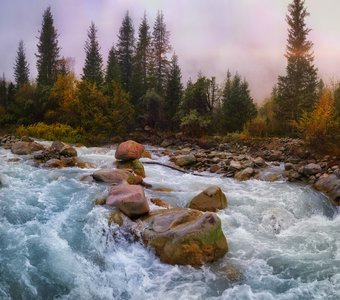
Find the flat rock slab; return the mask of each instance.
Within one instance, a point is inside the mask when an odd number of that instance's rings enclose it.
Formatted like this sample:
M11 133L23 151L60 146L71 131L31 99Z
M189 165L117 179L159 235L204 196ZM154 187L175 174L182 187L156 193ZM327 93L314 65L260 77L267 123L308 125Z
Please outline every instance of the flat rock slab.
M92 176L96 181L114 184L120 184L125 181L127 181L130 176L133 176L132 172L128 170L112 168L108 168L106 169L101 169L97 171L94 172Z

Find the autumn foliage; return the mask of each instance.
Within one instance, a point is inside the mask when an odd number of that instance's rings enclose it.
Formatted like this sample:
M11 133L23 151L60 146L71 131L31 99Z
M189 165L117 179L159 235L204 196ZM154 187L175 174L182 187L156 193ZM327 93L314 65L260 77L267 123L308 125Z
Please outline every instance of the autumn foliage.
M329 90L325 89L319 101L316 105L313 111L309 113L305 112L297 123L297 127L300 133L302 138L311 146L316 149L321 151L328 150L339 152L340 132L339 120L337 117L333 98Z

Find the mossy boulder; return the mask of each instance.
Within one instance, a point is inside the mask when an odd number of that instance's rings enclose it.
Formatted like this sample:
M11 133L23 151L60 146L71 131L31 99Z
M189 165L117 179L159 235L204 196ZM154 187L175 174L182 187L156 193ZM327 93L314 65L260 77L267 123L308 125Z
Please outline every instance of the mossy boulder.
M148 216L144 217L139 225L142 239L145 245L151 247L163 263L185 265L200 266L208 262L212 262L224 256L228 249L227 241L223 233L221 226L221 221L216 214L209 212L204 213L196 210L181 208L173 208L171 209L162 209L151 212Z
M116 165L118 169L131 169L135 174L145 178L145 170L143 165L139 159L134 159L136 160L124 161L117 161Z
M223 192L220 187L216 186L211 186L206 189L194 197L190 202L188 206L189 208L196 209L202 211L210 211L214 212L218 210L219 209L223 209L228 206L227 205L227 200L226 196Z

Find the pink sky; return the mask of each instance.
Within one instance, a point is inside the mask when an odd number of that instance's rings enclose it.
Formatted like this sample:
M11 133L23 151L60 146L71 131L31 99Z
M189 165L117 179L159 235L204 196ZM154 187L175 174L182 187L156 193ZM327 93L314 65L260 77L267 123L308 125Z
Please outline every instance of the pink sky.
M81 74L84 61L84 53L83 49L89 24L93 20L97 26L101 52L105 62L109 48L117 41L117 34L124 14L128 9L133 19L136 31L145 10L151 27L158 9L163 11L168 28L171 34L171 43L179 58L184 84L189 77L194 78L200 71L207 76L216 76L219 82L223 82L228 68L233 72L237 71L248 80L254 100L260 101L269 96L279 74L284 74L286 62L284 56L287 34L285 18L290 1L286 0L178 0L174 1L136 0L57 0L53 1L43 0L26 1L14 0L2 0L0 14L0 71L5 73L7 79L13 79L13 66L19 40L24 39L32 77L36 77L35 56L38 32L41 26L42 14L48 5L51 5L56 27L60 35L59 40L62 55L75 58L75 72ZM306 0L306 4L311 15L306 22L312 30L310 37L314 44L315 63L319 70L319 75L327 82L340 80L340 19L338 15L340 8L340 0Z

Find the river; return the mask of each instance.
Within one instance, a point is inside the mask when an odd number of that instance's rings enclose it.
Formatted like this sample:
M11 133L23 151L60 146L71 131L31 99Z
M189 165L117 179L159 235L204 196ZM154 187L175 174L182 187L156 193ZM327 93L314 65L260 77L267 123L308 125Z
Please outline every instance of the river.
M79 178L95 170L78 168L48 169L35 166L29 156L20 156L21 161L8 161L19 157L0 147L0 179L2 183L0 190L0 299L149 299L283 299L340 299L340 215L325 196L305 186L280 181L268 182L253 180L241 182L208 174L203 177L180 173L158 165L145 165L147 177L145 181L157 188L169 188L173 190L169 193L146 190L147 197L158 196L174 206L185 207L190 198L210 185L219 185L228 197L228 208L218 212L229 246L229 252L223 259L200 268L165 265L149 250L140 244L132 241L128 234L119 230L115 225L109 226L107 219L109 212L107 208L94 205L94 200L104 194L108 187L102 184L81 182ZM77 148L79 159L95 163L98 168L111 166L114 159L114 148ZM237 270L235 278L227 277L228 270ZM167 157L158 159L166 163Z

